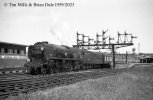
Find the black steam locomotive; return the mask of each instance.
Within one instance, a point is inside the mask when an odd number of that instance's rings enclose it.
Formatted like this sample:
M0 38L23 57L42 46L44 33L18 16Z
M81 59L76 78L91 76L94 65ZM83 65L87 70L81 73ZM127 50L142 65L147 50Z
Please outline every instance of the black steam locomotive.
M31 60L25 64L25 67L28 73L33 74L45 74L58 73L62 72L75 71L91 69L106 68L110 68L110 63L109 56L104 53L97 52L93 52L76 48L70 47L64 45L60 45L50 44L47 42L38 42L33 45L29 46L28 51L28 58Z

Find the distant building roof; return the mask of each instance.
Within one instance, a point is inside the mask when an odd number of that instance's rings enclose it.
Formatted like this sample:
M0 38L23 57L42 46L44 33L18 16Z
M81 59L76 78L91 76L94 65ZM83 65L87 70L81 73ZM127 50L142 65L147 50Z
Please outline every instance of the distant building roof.
M153 53L141 53L140 56L151 57L153 57Z
M4 42L0 41L0 44L4 44L11 45L23 46L28 47L29 45L20 44L16 43Z

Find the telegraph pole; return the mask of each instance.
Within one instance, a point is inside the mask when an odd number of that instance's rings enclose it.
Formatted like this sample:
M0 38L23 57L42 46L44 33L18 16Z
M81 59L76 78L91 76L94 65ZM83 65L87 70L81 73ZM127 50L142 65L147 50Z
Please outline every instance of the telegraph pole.
M115 64L116 66L115 61L115 55L114 44L112 44L112 54L113 60L112 64L113 62L112 68L115 69Z
M128 54L126 50L126 59L125 63L127 64L128 60L127 57L128 59Z

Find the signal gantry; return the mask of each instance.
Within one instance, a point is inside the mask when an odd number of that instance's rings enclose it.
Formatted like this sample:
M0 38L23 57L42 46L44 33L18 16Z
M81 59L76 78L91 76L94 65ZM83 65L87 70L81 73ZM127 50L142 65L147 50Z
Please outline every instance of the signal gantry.
M108 29L106 30L102 30L102 33L100 34L97 33L96 35L96 39L94 42L94 39L89 37L90 36L86 36L83 34L81 34L77 32L77 45L73 45L73 47L76 47L81 49L94 50L108 49L112 50L112 54L113 62L112 60L113 66L114 69L115 67L115 50L119 49L117 48L125 47L133 45L133 39L138 37L132 35L132 33L127 33L125 30L124 34L121 34L118 30L118 37L117 42L114 42L112 41L116 39L109 36L105 36L108 31ZM108 42L107 44L107 40L108 38Z

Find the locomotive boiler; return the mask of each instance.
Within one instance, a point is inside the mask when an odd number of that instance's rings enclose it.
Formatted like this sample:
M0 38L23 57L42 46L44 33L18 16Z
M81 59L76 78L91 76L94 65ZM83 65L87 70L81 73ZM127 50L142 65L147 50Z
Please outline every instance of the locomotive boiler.
M38 42L33 45L29 46L28 51L28 58L31 60L25 64L25 68L29 74L47 74L64 72L73 71L85 70L89 69L106 68L110 68L110 62L105 59L107 58L106 54L98 52L93 52L81 49L70 47L63 45L59 45L51 44L47 42Z

